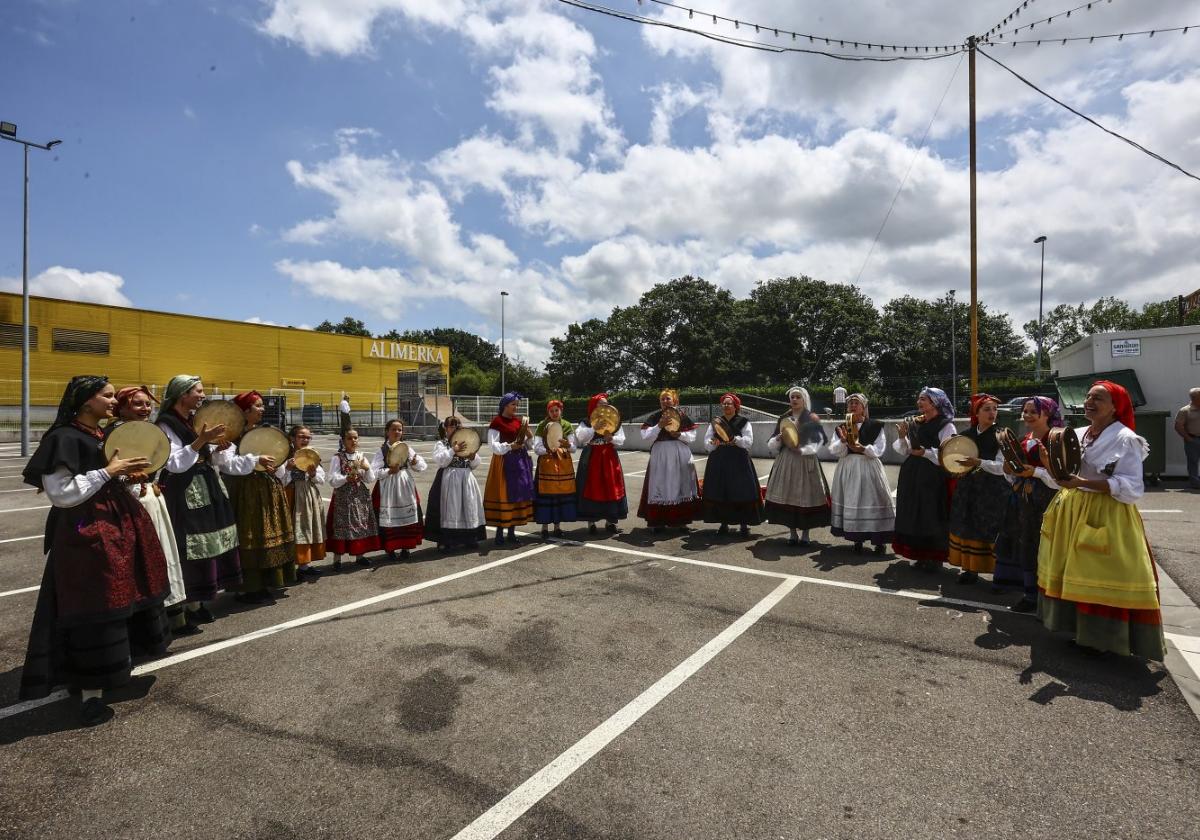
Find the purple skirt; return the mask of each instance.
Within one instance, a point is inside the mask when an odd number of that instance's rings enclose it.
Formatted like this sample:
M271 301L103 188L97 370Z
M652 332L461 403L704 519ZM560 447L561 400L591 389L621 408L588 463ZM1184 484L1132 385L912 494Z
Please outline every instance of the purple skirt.
M533 476L532 460L528 452L524 449L510 451L503 456L503 462L507 502L533 501L535 497L535 490Z

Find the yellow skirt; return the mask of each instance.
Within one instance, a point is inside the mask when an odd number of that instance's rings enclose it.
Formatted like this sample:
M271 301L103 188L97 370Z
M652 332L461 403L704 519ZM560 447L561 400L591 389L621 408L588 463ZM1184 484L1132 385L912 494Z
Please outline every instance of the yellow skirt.
M1156 577L1140 513L1134 505L1122 503L1105 494L1069 489L1059 492L1049 505L1042 521L1038 560L1038 587L1046 596L1061 600L1133 610L1159 610L1159 601Z
M553 495L574 495L576 491L576 483L572 460L570 456L541 455L538 460L536 476L537 480L537 493L542 496Z
M504 455L493 455L490 462L484 493L484 508L486 525L506 528L525 524L533 520L533 500L509 502L504 467Z

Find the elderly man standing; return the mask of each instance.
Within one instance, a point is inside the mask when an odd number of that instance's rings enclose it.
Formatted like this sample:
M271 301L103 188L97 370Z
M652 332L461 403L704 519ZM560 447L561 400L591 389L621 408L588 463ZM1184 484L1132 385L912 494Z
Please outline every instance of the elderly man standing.
M348 394L343 393L342 399L339 405L339 434L343 439L351 428L351 409Z
M1189 393L1190 401L1177 412L1174 425L1175 430L1183 439L1189 479L1189 486L1193 489L1200 489L1200 387L1190 389Z

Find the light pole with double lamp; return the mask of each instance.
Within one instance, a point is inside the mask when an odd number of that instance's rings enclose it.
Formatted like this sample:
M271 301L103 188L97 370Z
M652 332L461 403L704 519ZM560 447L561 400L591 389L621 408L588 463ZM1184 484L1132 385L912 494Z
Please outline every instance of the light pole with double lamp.
M9 122L0 122L0 138L21 144L24 148L23 209L22 301L22 372L21 395L21 455L26 458L29 454L30 438L30 315L28 273L29 218L29 148L32 147L48 151L60 144L61 140L52 140L45 144L36 143L17 138L17 126Z
M1047 237L1043 235L1034 240L1034 244L1041 244L1041 267L1039 287L1039 309L1035 374L1035 381L1041 381L1041 361L1043 341L1043 304L1045 244Z
M501 396L506 392L506 367L505 344L505 298L510 294L506 291L500 291L501 303Z

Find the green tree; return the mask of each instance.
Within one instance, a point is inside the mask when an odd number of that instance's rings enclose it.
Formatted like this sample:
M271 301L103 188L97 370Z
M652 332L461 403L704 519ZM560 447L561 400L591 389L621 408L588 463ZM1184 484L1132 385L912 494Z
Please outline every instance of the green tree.
M494 376L481 370L472 362L466 361L456 365L456 369L450 379L450 393L464 395L496 394L498 386L498 375Z
M551 388L562 394L585 395L629 385L625 350L607 320L593 318L581 323L570 324L564 337L550 339L551 352L546 368Z
M876 336L879 314L870 300L854 286L818 281L806 276L792 277L757 283L739 319L741 336L737 350L750 364L741 381L767 383L826 379L831 376L867 379L874 373Z
M518 392L529 398L535 405L531 407L531 412L540 418L540 410L535 404L547 399L550 392L550 386L548 377L523 361L517 360L508 360L505 371L505 390ZM499 385L494 393L499 393Z
M1060 304L1043 315L1043 354L1047 357L1065 348L1091 334L1137 328L1138 314L1125 302L1110 296L1100 298L1089 307L1082 301L1078 305ZM1038 332L1038 321L1034 319L1024 323L1023 330L1030 341L1036 345Z
M1135 315L1132 329L1147 329L1164 328L1180 326L1178 298L1173 297L1162 301L1144 303L1141 311ZM1200 324L1200 307L1189 312L1182 321L1182 325L1193 325Z
M388 340L449 347L450 354L451 374L452 378L460 364L470 363L483 372L498 374L500 365L500 354L497 345L474 334L458 328L448 327L439 327L425 330L408 330L401 332L394 330L380 337Z
M354 336L371 337L371 333L366 327L363 321L346 315L337 325L327 320L315 327L315 331Z

